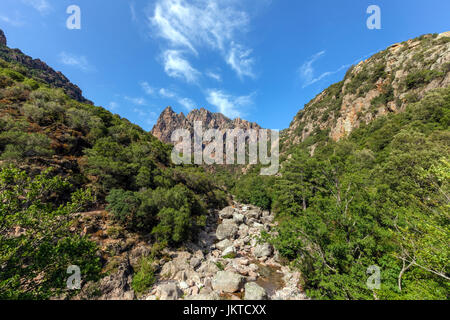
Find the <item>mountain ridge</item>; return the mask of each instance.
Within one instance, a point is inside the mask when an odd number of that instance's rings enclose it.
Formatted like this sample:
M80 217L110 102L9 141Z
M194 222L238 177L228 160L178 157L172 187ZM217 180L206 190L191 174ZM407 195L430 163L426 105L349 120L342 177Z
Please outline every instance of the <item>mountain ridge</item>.
M175 129L187 129L192 131L194 127L194 122L199 121L204 125L204 130L213 129L218 129L222 131L229 129L233 129L237 128L245 130L254 129L262 129L257 123L244 120L240 118L231 119L220 113L215 113L203 108L191 110L186 116L183 112L178 113L174 112L172 108L168 105L160 115L157 122L151 131L152 134L163 142L171 144L171 135Z
M4 32L0 28L0 58L1 58L8 62L14 63L23 67L28 68L28 70L21 70L23 71L27 71L27 75L40 81L47 83L56 88L62 88L67 95L76 100L82 103L85 103L93 105L93 102L85 98L80 88L74 84L63 74L59 71L56 71L45 63L39 59L35 59L25 54L20 49L12 49L7 46L7 38Z

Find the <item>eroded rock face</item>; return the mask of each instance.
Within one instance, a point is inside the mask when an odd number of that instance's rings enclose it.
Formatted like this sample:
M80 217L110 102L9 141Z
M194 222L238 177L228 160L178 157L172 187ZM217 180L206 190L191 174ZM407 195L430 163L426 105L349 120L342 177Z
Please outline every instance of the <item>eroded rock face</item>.
M212 281L212 286L214 290L223 292L227 293L231 293L238 292L242 287L244 283L244 277L236 273L231 272L227 271L219 271L215 276Z
M7 40L5 35L3 31L0 28L0 45L2 45L6 46L7 44Z
M121 264L116 272L102 279L99 284L99 290L103 293L99 300L133 300L135 297L134 291L132 290L131 285L133 271L128 259Z

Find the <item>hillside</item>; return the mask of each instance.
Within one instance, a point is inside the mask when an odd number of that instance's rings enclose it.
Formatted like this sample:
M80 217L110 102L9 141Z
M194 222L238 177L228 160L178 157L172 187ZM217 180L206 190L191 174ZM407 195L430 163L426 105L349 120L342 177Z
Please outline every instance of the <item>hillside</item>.
M317 299L357 300L362 299L449 299L450 286L449 251L450 161L450 94L449 77L450 39L447 33L439 35L427 35L395 45L350 69L342 82L333 85L321 93L300 111L289 128L282 133L284 156L280 177L260 177L255 169L238 180L232 191L238 201L265 207L277 213L278 226L276 235L265 234L265 239L273 244L280 254L297 266L302 273L302 284L308 296ZM369 275L379 271L380 285L370 287L365 283Z
M308 139L312 146L317 136L327 136L336 141L341 139L363 124L368 124L376 119L385 115L403 112L408 104L419 101L425 94L431 90L448 86L450 82L450 32L425 36L395 44L364 61L350 68L342 81L331 86L319 94L298 113L283 136L285 147L295 145Z
M139 269L141 261L150 254L156 259L165 247L178 247L181 243L195 238L199 230L205 223L209 210L226 205L226 195L201 168L174 166L170 161L171 148L137 126L101 107L94 106L81 97L81 92L63 76L42 63L7 47L1 32L0 84L0 299L43 299L53 297L72 297L80 291L67 291L65 284L67 266L74 263L82 269L83 287L91 280L96 291L94 297L113 298L133 298L132 282L121 282L121 277ZM91 291L84 298L93 296Z

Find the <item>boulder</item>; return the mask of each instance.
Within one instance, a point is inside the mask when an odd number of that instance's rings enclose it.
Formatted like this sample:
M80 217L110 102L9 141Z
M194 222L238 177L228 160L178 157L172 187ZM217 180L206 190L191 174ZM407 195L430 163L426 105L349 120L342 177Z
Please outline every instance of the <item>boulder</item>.
M239 225L240 224L244 223L245 217L244 215L239 213L235 213L233 216L233 219L235 223Z
M227 293L231 293L238 292L242 287L244 283L245 279L244 277L240 275L233 272L225 271L219 271L215 276L212 281L212 286L214 290Z
M267 294L264 288L263 288L256 283L254 282L250 282L245 284L245 291L244 300L266 300L267 298Z
M232 241L228 239L225 239L217 243L216 244L216 248L223 251L224 250L229 247L233 245L233 243Z
M216 231L216 236L218 240L223 240L227 238L233 238L236 236L238 229L235 223L223 223L219 225Z
M160 301L161 300L177 300L181 297L182 293L181 293L179 288L178 287L175 283L167 283L161 285L157 287L157 294L155 295L159 296Z
M257 258L265 258L271 256L273 252L273 248L270 244L266 243L262 244L260 244L255 247L253 251L254 256Z
M230 255L234 255L232 256L236 255L236 250L234 246L231 246L227 248L222 252L222 257L228 256Z
M259 219L261 215L261 214L260 210L256 209L253 209L249 211L246 214L246 215L248 218Z
M232 218L235 211L236 210L232 207L227 207L225 208L219 212L219 217L222 219L227 219Z

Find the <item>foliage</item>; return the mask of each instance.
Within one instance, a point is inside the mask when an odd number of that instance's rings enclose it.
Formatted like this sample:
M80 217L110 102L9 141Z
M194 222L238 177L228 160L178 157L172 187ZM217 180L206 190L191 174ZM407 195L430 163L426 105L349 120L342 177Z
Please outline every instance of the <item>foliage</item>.
M368 125L363 125L344 140L318 145L313 156L309 155L308 144L303 143L292 151L290 159L284 163L280 178L275 179L275 185L268 194L272 200L272 210L276 210L279 223L277 234L269 239L283 256L293 261L303 274L307 293L312 299L448 299L449 285L449 185L449 137L450 87L429 92L421 101L408 105L405 112L387 117L381 117ZM367 268L374 264L381 268L381 289L370 290L366 285ZM242 190L236 190L236 194L250 194L243 181L253 179L252 175L242 179Z
M97 280L100 270L100 264L96 254L96 245L85 238L72 234L69 230L72 213L77 212L90 202L91 196L89 190L78 190L72 194L70 201L63 201L58 205L59 200L71 187L67 182L58 177L51 177L49 171L44 172L32 178L25 172L13 167L0 169L0 237L0 299L43 299L66 292L67 268L71 265L76 265L80 267L83 281Z
M152 286L156 280L155 271L152 265L153 260L149 257L142 257L139 263L139 267L136 271L133 277L132 282L132 288L138 295L142 294Z

